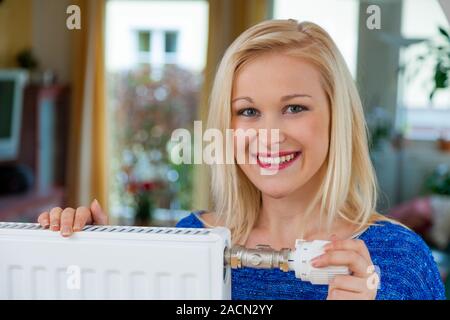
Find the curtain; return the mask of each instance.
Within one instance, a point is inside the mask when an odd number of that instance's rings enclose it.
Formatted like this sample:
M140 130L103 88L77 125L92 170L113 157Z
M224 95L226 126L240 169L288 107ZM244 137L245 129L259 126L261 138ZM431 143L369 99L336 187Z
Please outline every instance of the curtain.
M107 159L107 130L105 98L105 69L104 52L105 30L105 0L79 0L72 2L81 8L81 30L73 30L73 71L72 104L70 134L67 204L72 207L83 206L88 206L94 198L98 200L107 213L107 170L108 166Z
M204 83L198 117L206 126L206 122L208 111L208 101L212 86L216 69L227 47L244 31L251 26L266 19L270 19L272 15L273 0L209 0L209 21L208 44L207 60L204 75ZM194 174L194 191L193 208L200 209L207 209L212 207L211 201L209 196L210 184L210 177L208 166L204 165L197 165Z
M32 48L32 5L31 0L16 0L14 1L5 1L0 4L0 68L9 68L17 66L16 57L17 53L24 49Z

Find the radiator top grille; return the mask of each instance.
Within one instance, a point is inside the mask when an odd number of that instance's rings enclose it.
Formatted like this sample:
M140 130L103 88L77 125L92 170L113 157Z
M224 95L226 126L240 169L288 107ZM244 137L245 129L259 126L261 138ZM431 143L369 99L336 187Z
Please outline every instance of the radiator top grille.
M194 228L186 228L164 227L149 227L127 226L115 226L93 225L87 225L81 231L88 232L113 233L130 233L153 234L168 234L191 235L207 235L211 232L209 230ZM7 222L0 222L0 229L11 229L34 230L49 230L44 228L38 223L29 223Z

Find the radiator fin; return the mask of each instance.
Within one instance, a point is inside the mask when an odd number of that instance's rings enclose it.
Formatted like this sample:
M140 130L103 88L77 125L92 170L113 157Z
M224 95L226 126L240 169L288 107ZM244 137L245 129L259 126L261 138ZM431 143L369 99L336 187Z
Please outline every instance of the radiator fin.
M103 226L87 225L81 230L87 232L97 232L120 233L149 233L180 234L191 234L206 235L211 234L209 230L194 228L186 228L164 227L146 227L124 226ZM39 230L46 230L40 224L36 223L20 223L4 222L0 222L0 229L16 229Z

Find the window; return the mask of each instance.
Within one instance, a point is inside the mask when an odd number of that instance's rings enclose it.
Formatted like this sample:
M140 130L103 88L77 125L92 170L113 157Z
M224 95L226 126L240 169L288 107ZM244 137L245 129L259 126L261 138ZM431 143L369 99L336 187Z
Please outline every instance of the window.
M165 32L165 52L168 53L175 53L177 49L177 40L178 32Z
M138 61L136 61L140 64L149 64L151 60L151 32L149 31L138 31Z
M178 31L167 31L165 32L164 45L164 53L165 51L164 63L169 64L176 64L177 62L177 47L178 35Z
M139 52L143 52L148 53L150 52L151 35L150 31L139 31L138 34L139 39L138 40L139 48Z
M274 5L274 19L287 19L292 18L301 21L310 21L319 25L327 31L335 42L342 54L346 62L353 77L356 77L357 56L358 20L359 0L317 0L313 1L309 0L275 0Z
M171 162L167 150L173 130L180 128L192 129L197 111L203 79L202 74L206 60L208 21L208 4L206 0L161 1L143 0L138 1L111 0L107 2L106 19L106 39L107 107L110 126L110 189L109 200L111 214L118 224L145 224L151 222L145 219L151 211L154 219L178 219L177 213L181 213L192 208L192 165L176 165Z
M411 42L410 46L403 46L400 51L400 64L404 70L399 75L399 99L397 127L409 138L422 140L435 139L442 135L450 137L450 89L438 90L431 101L429 97L433 87L434 77L435 61L428 51L428 45L421 40L428 40L438 43L442 39L437 28L442 27L448 31L449 25L444 13L437 0L424 1L420 0L404 0L402 10L402 36Z
M138 40L137 45L137 55L136 64L146 64L153 65L154 68L160 69L165 64L177 64L177 53L178 31L153 30L151 31L137 31ZM150 50L153 46L154 50Z

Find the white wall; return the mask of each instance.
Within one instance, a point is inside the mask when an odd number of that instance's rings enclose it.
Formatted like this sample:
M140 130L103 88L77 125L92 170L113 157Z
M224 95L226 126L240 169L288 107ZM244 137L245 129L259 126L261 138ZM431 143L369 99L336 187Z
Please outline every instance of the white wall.
M310 21L319 25L329 33L341 52L354 78L356 74L357 54L358 13L359 4L357 0L274 0L274 19L296 19L300 21Z
M203 69L206 59L208 24L208 6L207 1L134 1L110 0L107 5L106 63L108 70L121 70L133 68L137 61L137 47L136 30L175 30L179 32L177 49L179 53L178 64L189 69L199 71Z

